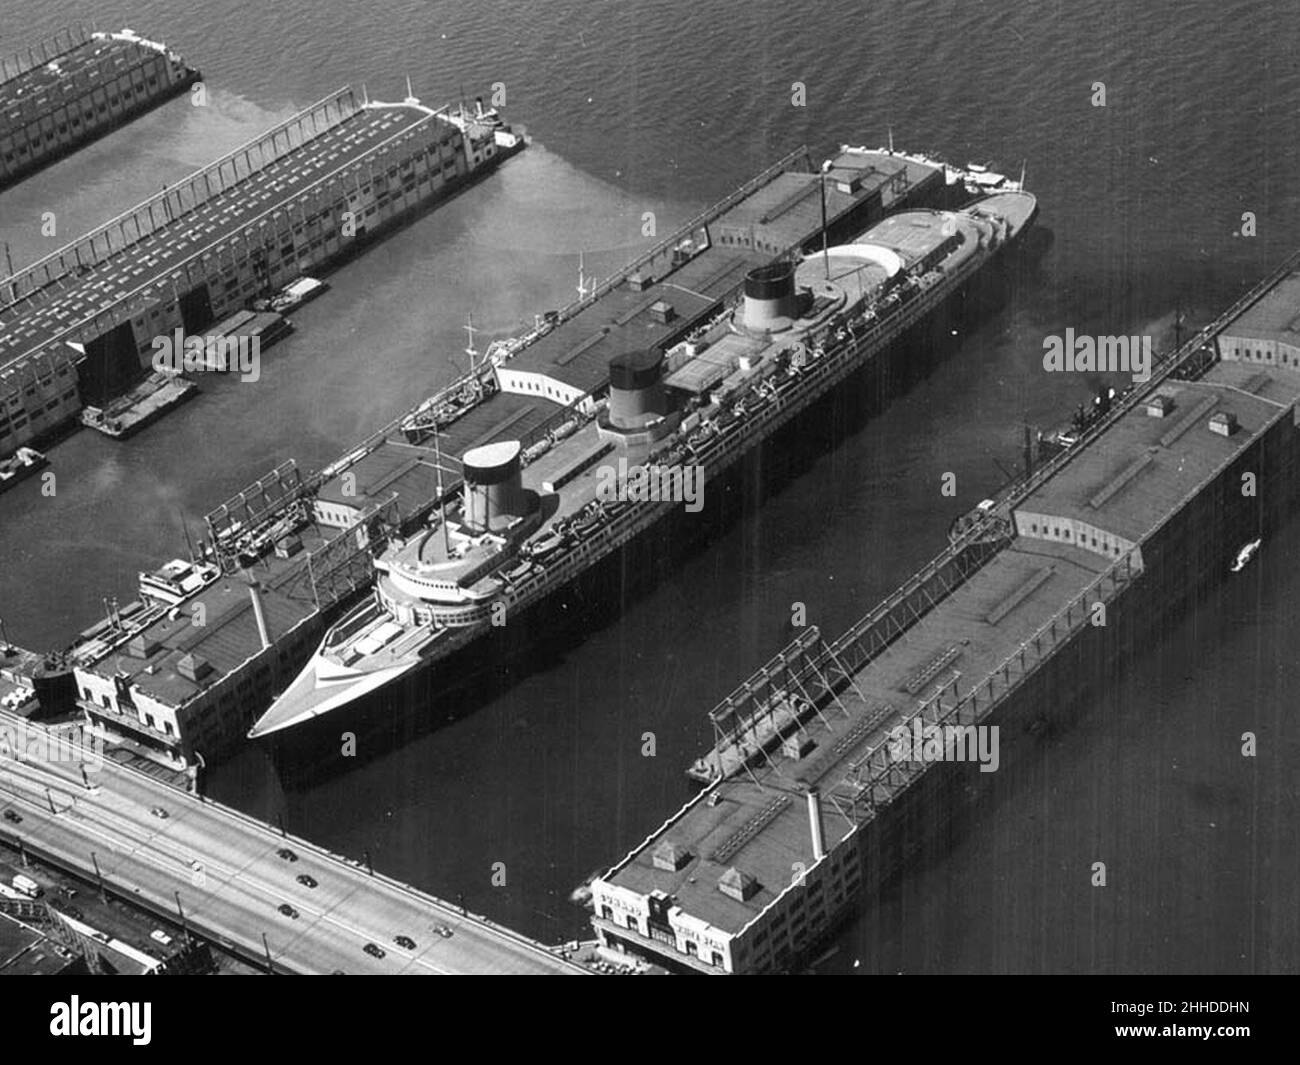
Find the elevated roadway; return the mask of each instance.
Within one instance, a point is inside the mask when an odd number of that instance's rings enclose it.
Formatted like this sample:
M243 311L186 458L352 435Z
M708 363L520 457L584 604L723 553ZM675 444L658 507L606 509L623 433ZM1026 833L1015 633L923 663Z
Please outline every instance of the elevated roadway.
M20 839L29 850L94 880L98 872L111 890L178 920L177 896L188 928L252 961L271 962L277 971L291 973L456 974L585 974L587 970L528 938L363 867L224 806L181 791L127 767L105 760L101 771L82 773L81 762L28 760L17 756L13 743L0 743L0 815L11 810L21 821L0 820L0 838ZM22 735L17 719L0 714L0 727L9 736ZM385 951L381 959L364 952L367 942ZM406 950L393 941L401 934L416 943ZM278 911L285 903L298 914L294 918ZM316 881L313 888L298 882L301 875ZM296 860L280 857L281 850L292 852Z

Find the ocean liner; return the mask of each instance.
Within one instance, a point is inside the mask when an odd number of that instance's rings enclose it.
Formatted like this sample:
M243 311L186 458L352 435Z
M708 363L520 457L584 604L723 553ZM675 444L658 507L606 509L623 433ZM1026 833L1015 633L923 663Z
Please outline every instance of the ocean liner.
M330 629L310 662L250 729L253 738L304 724L421 673L541 604L678 509L694 510L691 491L717 483L741 458L966 288L975 276L1031 226L1038 210L1032 194L1016 189L991 194L959 210L911 209L888 216L847 242L750 269L739 298L672 347L624 351L609 362L609 392L544 439L525 448L516 440L497 440L462 454L463 487L454 504L446 500L418 534L389 540L374 562L377 577L369 595Z

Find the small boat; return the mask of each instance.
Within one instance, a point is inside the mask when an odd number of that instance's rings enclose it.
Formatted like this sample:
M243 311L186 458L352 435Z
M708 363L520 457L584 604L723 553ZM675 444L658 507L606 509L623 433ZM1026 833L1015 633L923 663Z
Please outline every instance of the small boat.
M139 572L139 588L141 595L148 600L168 606L178 605L218 579L221 573L217 566L206 563L197 563L182 559L173 559L154 572Z
M11 458L0 459L0 492L15 485L48 465L48 459L44 454L31 448L19 447Z
M527 545L529 550L529 557L536 562L543 562L551 556L564 548L566 541L566 535L553 527L552 531Z
M1261 544L1261 539L1257 538L1243 546L1239 551L1231 567L1231 572L1235 573L1241 571L1251 560L1258 550Z
M579 429L581 422L577 419L569 419L551 432L551 439L557 443L571 435Z
M324 293L330 286L312 277L302 276L297 278L274 295L267 303L266 309L282 314L287 314Z
M526 560L505 573L503 577L506 582L512 584L520 582L532 573L535 568L535 564L530 560Z
M539 458L549 450L551 446L551 441L548 436L532 444L523 451L522 457L525 464L530 463Z

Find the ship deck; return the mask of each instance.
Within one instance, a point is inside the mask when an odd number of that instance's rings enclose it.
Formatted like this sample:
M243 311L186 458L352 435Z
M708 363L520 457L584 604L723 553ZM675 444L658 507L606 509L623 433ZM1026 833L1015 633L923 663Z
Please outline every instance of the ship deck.
M739 288L748 270L771 261L782 250L808 242L820 229L821 213L816 174L796 170L778 173L707 222L709 239L705 248L684 264L674 266L661 256L640 268L646 283L639 287L629 281L630 270L580 308L570 309L553 329L536 339L504 365L504 369L547 375L586 392L599 392L608 382L608 359L629 349L652 347L680 334ZM459 456L470 448L501 440L520 440L526 447L536 432L565 409L541 394L498 392L468 412L439 434L446 489L452 489L461 476ZM828 223L835 229L877 195L889 206L907 194L943 186L943 175L938 169L880 151L863 154L838 152L833 159L853 175L852 192L845 192L833 181L826 181ZM416 458L430 469L435 465L432 439L413 446L395 431L347 470L356 476L346 500L378 500L390 493L392 471ZM545 478L542 472L573 451L562 444L553 460L549 455L525 469L525 483L536 489ZM583 498L581 478L560 516L582 506L594 496L594 480L588 477L590 492ZM340 470L318 493L326 500L344 501ZM432 495L420 502L408 491L398 504L404 515L431 504ZM650 309L661 300L671 305L676 315L670 323L657 322ZM866 221L852 232L868 229Z
M639 291L626 284L618 285L526 349L507 365L512 369L547 375L586 392L600 389L608 379L608 359L628 349L653 347L681 330L683 324L717 304L739 286L748 270L769 262L787 249L805 243L821 230L821 211L818 174L787 170L709 222L709 247L684 264L672 268L668 263L651 263L646 270L655 281ZM842 227L844 218L868 199L906 181L911 189L942 179L938 170L885 154L853 155L838 152L834 161L854 166L860 184L846 193L833 181L826 181L826 216L831 230ZM649 310L659 300L672 305L676 316L671 323L656 322Z

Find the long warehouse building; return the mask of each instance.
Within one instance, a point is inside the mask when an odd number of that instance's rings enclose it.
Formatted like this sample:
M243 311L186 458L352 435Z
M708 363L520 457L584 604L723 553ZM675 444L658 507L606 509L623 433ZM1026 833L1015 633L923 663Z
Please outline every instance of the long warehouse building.
M368 102L344 87L201 170L0 283L0 456L54 431L75 417L84 402L99 405L134 384L147 371L155 338L181 328L192 335L309 271L318 271L357 250L390 227L484 173L525 143L493 111L430 109L411 96L399 103Z
M132 31L86 33L82 28L70 28L13 56L0 59L0 191L179 94L196 82L201 75L167 45L143 38Z

